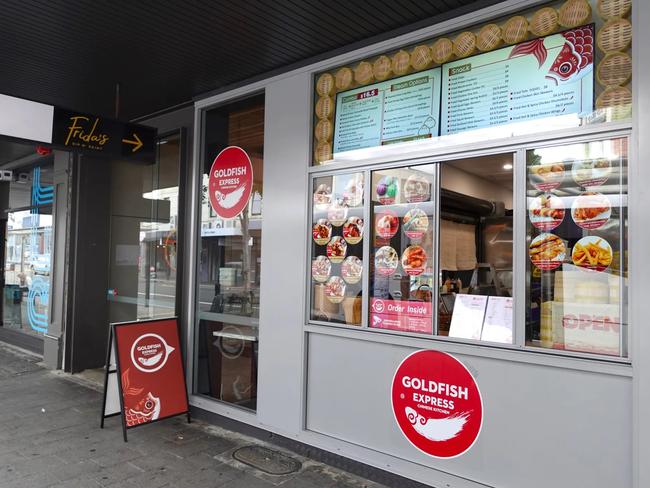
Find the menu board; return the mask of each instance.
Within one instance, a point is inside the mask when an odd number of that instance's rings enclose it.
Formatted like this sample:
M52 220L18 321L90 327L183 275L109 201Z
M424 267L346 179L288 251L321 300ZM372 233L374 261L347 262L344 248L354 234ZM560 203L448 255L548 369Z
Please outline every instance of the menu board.
M570 115L584 116L593 110L594 85L593 76L594 26L589 25L472 57L445 64L442 71L442 92L445 99L442 104L441 119L441 135L550 117Z
M334 138L334 153L424 138L438 137L439 131L439 112L441 77L441 68L437 68L340 93L336 100L336 114Z

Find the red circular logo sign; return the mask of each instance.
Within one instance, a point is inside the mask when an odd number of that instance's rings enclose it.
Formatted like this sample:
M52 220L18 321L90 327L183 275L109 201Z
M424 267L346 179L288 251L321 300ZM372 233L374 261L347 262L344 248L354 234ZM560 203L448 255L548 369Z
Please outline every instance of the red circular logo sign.
M396 370L392 385L392 405L395 418L403 434L416 448L429 455L439 458L453 458L461 455L471 448L480 433L483 419L483 406L480 391L472 375L462 363L449 354L430 350L422 350L414 353L405 358Z
M222 150L215 159L210 169L208 190L210 203L218 216L227 219L234 218L242 212L248 203L252 191L253 181L253 170L251 160L244 150L235 146L231 146Z
M131 359L135 367L142 372L149 373L158 371L165 365L169 356L175 349L167 344L163 337L158 334L148 333L142 335L135 340L131 348Z

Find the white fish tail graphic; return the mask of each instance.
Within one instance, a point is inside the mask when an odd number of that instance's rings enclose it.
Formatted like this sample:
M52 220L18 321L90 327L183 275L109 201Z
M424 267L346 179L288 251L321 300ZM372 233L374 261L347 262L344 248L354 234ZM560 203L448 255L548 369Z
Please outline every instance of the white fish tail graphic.
M430 440L436 442L449 440L457 436L462 430L470 414L469 412L455 414L449 417L440 419L426 418L418 413L410 407L406 407L405 412L408 419L417 433Z
M242 185L231 192L225 195L218 190L215 191L215 195L216 199L221 207L228 209L233 207L242 199L246 185L242 183Z

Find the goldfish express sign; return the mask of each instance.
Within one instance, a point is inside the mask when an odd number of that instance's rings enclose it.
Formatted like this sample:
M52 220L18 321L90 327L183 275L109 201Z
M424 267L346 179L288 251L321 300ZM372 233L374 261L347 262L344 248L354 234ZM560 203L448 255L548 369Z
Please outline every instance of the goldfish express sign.
M108 374L116 373L118 386L125 442L127 429L178 415L189 413L187 393L176 318L150 321L112 324L112 336L115 342L108 345L114 347L116 369L111 372L111 350L107 356L107 377L105 383L109 398L111 395ZM106 414L106 395L103 416L111 416Z
M128 124L98 116L70 111L54 107L54 118L51 141L52 145L80 152L104 155L117 158L134 159L146 162L155 163L155 149L156 129L150 127L134 124Z
M409 442L424 453L437 458L453 458L461 455L471 448L479 436L483 419L483 407L481 395L475 380L471 374L463 364L451 355L437 351L421 350L406 357L398 367L392 382L392 405L394 415L400 429Z
M218 216L225 219L230 219L236 217L246 208L252 191L253 181L253 170L251 161L247 153L239 147L231 146L222 150L215 159L211 167L209 177L209 197L212 207Z

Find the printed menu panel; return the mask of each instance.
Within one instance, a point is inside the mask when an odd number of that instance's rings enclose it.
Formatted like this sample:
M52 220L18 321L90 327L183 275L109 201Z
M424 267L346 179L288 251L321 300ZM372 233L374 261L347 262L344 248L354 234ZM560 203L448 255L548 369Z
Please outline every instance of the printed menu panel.
M437 137L439 133L439 111L441 83L441 68L435 68L410 75L344 92L337 95L334 140L334 153L418 139Z
M457 294L456 296L449 333L449 337L480 340L488 300L488 296L478 295Z
M513 298L509 297L491 296L488 299L481 336L481 340L502 343L511 344L513 339Z
M546 37L535 39L510 47L445 64L442 73L442 92L441 131L442 135L550 117L570 115L584 116L593 111L593 75L594 27L590 25Z

